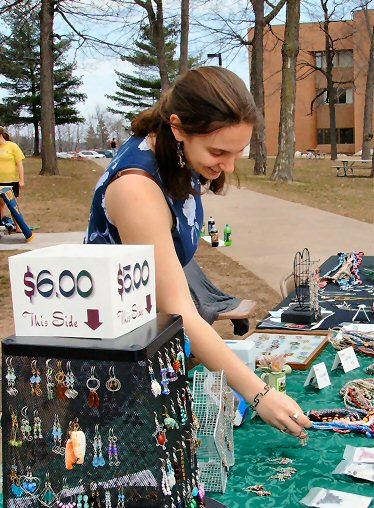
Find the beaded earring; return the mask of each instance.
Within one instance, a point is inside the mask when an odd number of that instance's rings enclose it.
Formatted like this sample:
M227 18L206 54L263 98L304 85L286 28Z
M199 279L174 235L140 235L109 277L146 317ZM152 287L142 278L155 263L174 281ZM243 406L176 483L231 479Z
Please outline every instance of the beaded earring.
M46 362L46 382L47 394L48 400L53 400L55 397L55 392L54 387L55 389L54 376L54 371L50 365L51 359L47 359Z
M21 483L20 477L18 474L18 468L16 464L13 464L11 467L10 477L11 487L11 492L17 497L21 497L24 493L24 492L20 485Z
M42 395L42 390L40 385L41 379L40 373L37 366L37 360L33 359L31 363L31 367L32 375L30 379L31 391L32 395L38 397Z
M90 504L91 508L101 508L101 501L99 492L97 488L97 485L93 482L92 481L90 485L91 495Z
M171 494L170 486L169 485L167 475L165 468L165 460L161 458L160 459L161 463L162 462L161 470L162 474L162 478L161 485L162 491L164 495L170 496Z
M26 470L26 474L20 477L20 485L26 494L35 494L39 488L40 484L40 478L32 476L31 467L27 465Z
M33 438L31 434L32 432L32 428L30 424L29 419L27 415L27 410L28 410L27 406L24 406L21 410L21 419L20 424L21 422L20 429L23 441L32 441Z
M179 419L181 424L184 425L187 423L187 419L188 419L186 411L182 404L182 402L180 396L179 391L177 391L177 402L179 407L179 411L180 417Z
M71 363L69 360L67 363L67 372L65 378L66 391L65 392L66 397L70 399L74 399L77 397L78 393L74 388L75 381L76 379L72 371L71 367Z
M189 478L187 481L187 497L188 501L187 504L187 508L197 508L197 503L195 499L193 497L193 493L191 489L191 486Z
M54 444L52 448L52 452L60 455L64 455L65 453L65 448L61 446L62 442L62 434L63 434L58 414L55 414L54 419L54 421L52 429L52 434L54 442Z
M44 488L38 496L38 498L41 504L49 508L51 506L55 503L57 497L51 485L49 472L47 472L46 471Z
M166 472L168 484L170 489L171 489L175 486L176 482L175 473L172 464L170 460L170 456L169 452L166 452L166 457L167 455L166 462Z
M174 370L177 374L180 374L181 372L181 364L177 357L177 355L174 348L174 344L175 343L171 342L170 348L172 359L172 363Z
M12 357L7 357L6 360L7 369L7 373L5 377L7 381L7 393L11 396L15 396L19 393L16 387L16 381L17 377L16 377L14 368L12 365Z
M180 481L181 472L179 466L177 457L176 452L177 451L175 447L173 447L172 460L172 464L174 471L176 483L179 483Z
M106 382L106 387L109 391L114 392L116 392L120 390L121 386L121 382L117 379L115 375L114 366L109 367L109 378Z
M10 406L11 424L11 430L10 434L9 445L13 447L21 447L22 445L22 439L19 438L19 426L18 417L14 409Z
M41 418L40 417L37 409L35 409L34 412L33 434L34 439L42 439L43 437L42 433L42 429Z
M158 421L156 412L154 412L155 416L155 421L156 429L154 433L152 435L156 440L156 446L161 446L164 451L166 449L165 444L168 442L166 438L166 434L164 428L160 425Z
M99 425L95 425L95 433L93 442L94 456L92 462L93 467L101 467L105 466L106 462L102 454L102 441L101 436L98 429Z
M125 508L125 499L124 490L122 486L118 489L117 507L115 508Z
M89 498L87 494L81 493L83 494L79 494L77 498L77 508L89 508L89 504L88 502Z
M61 491L57 494L58 501L56 501L56 505L60 508L74 508L77 506L77 502L71 498L68 493L68 488L67 481L66 477L64 477ZM69 498L68 502L63 502L60 500L64 498Z
M161 377L162 377L161 382L162 387L163 385L162 394L167 395L171 394L170 393L170 389L168 387L170 381L167 377L167 370L164 365L161 355L160 350L158 353L159 357L159 361Z
M166 367L167 370L166 375L168 379L170 382L174 382L177 381L178 377L178 376L175 371L171 364L171 361L167 351L165 347L165 349Z
M186 163L184 159L184 154L181 146L181 142L177 142L177 150L178 164L182 170L186 165Z
M114 432L113 428L110 428L109 431L108 441L109 441L108 447L109 463L110 466L119 466L120 462L118 458L117 438L114 434Z
M88 399L88 401L89 407L94 408L94 407L99 408L100 404L100 400L99 396L97 392L100 386L100 381L95 376L95 366L91 366L91 375L88 379L86 383L86 387L89 389L90 393Z
M186 371L185 364L185 355L181 346L179 338L176 338L177 348L177 359L180 363L180 371L182 375L185 375Z
M106 490L105 493L105 508L112 508L111 501L111 495L109 490Z
M151 360L148 360L149 364L148 367L151 384L151 391L155 398L156 397L160 395L162 390L160 383L156 380L155 375L153 369L153 365Z
M165 405L163 406L165 411L162 416L165 416L164 420L164 424L167 430L179 429L180 428L178 422L173 418L171 418L167 412L167 409Z
M61 360L57 360L57 372L55 378L57 382L57 389L56 387L57 398L61 400L67 400L68 398L66 394L67 387L65 383L65 374L62 368L62 364Z
M177 441L180 447L177 451L179 451L181 456L181 462L180 460L181 466L182 480L185 481L187 477L186 475L185 464L185 454L184 450L185 448L185 444L183 439L182 437L182 441Z

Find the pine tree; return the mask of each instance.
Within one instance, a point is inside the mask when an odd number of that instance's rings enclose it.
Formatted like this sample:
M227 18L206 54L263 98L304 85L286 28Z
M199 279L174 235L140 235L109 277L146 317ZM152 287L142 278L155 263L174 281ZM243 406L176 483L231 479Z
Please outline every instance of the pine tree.
M4 77L6 81L0 82L0 87L6 90L8 94L0 105L0 115L3 123L10 125L18 124L23 125L32 124L34 128L34 154L39 154L40 97L40 43L39 22L36 13L22 16L16 11L5 17L11 32L9 36L0 36L0 75ZM83 122L75 105L84 100L86 96L77 90L82 83L81 79L73 75L75 68L74 64L66 62L65 55L69 48L70 42L66 40L60 40L54 44L54 96L56 121L57 125Z
M85 142L88 149L92 149L96 147L98 143L98 138L95 130L92 124L93 123L90 123L87 130L86 138Z
M118 89L114 95L108 95L107 97L114 101L119 106L118 109L112 108L107 108L112 112L124 115L127 120L131 121L134 116L144 109L152 107L155 102L159 100L161 93L161 81L157 62L156 49L152 42L150 35L150 27L146 26L141 29L140 40L135 42L136 48L130 56L122 57L122 60L130 62L136 69L134 76L116 71L118 78L117 85ZM174 81L178 73L178 61L175 56L178 31L176 23L171 23L166 28L166 54L168 62L168 70L170 83Z

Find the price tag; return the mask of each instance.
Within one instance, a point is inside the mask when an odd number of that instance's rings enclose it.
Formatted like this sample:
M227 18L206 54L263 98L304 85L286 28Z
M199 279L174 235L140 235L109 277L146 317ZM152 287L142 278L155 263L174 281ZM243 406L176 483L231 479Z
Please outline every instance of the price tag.
M346 373L360 367L359 363L354 350L352 346L350 346L336 353L333 364L331 369L332 371L340 367L342 367L345 373Z
M317 364L313 365L309 372L308 376L304 384L304 387L311 385L317 387L318 389L322 389L326 387L331 385L331 383L327 370L325 363L322 362Z

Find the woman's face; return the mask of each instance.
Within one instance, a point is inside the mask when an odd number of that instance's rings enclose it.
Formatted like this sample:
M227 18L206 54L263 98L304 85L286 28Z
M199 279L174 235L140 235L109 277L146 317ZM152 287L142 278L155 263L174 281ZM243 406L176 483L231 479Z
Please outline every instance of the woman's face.
M183 141L183 151L187 161L195 171L210 181L219 177L222 172L229 173L233 173L235 166L235 160L242 157L244 148L249 144L253 126L246 123L242 123L235 125L221 128L209 134L202 134L188 135L180 130L173 130L177 141Z

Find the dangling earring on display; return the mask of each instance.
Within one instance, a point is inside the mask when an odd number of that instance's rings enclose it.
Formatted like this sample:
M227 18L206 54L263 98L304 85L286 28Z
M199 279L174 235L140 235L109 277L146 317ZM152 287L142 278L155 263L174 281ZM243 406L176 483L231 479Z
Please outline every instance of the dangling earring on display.
M186 163L184 159L184 154L180 142L177 142L177 149L178 165L183 169L186 165Z

